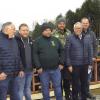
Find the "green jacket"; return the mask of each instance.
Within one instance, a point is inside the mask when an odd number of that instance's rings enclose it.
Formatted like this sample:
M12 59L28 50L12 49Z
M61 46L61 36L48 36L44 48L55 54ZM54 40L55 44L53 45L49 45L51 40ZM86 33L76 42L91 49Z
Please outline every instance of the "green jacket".
M66 41L66 37L72 33L67 29L64 30L64 32L61 32L61 30L57 29L53 32L53 36L59 39L61 42L64 48L64 46Z
M34 62L37 69L42 68L45 70L48 70L57 69L59 64L62 64L62 66L64 61L63 54L63 48L59 40L60 39L56 39L58 38L52 36L49 38L43 37L45 36L41 36L35 41L34 46L34 55L33 53L34 58Z

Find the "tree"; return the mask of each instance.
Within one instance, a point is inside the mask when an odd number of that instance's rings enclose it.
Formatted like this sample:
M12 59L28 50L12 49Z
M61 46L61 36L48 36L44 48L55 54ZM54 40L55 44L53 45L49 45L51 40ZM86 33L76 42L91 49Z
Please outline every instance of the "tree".
M40 23L37 23L33 32L32 33L32 38L35 39L41 35L41 25L38 24Z
M87 0L82 4L81 8L77 8L75 12L74 12L70 10L66 13L65 17L67 22L67 25L66 25L68 29L71 29L69 30L73 31L73 26L75 22L80 21L82 17L86 17L89 18L89 19L91 23L91 25L93 29L96 33L99 33L99 34L97 34L95 35L100 36L100 5L100 0ZM37 22L37 26L36 24L35 29L33 32L33 38L35 38L39 36L41 32L40 31L40 26ZM56 18L56 20L55 20L56 22L59 18L63 17L62 14L59 14ZM51 22L49 22L52 28L55 28L54 24Z
M48 23L52 29L55 29L55 26L53 22L49 21Z
M75 22L75 13L70 10L66 13L66 17L67 25L66 25L68 29L71 29L69 30L73 31L73 25Z
M76 9L76 10L77 11L73 12L70 10L68 11L66 15L66 19L68 22L68 24L67 25L70 30L74 29L73 28L73 24L78 21L81 21L79 20L83 17L86 17L90 20L92 28L93 28L96 33L100 33L100 0L87 0L82 4L81 8Z
M89 18L92 26L95 32L98 33L100 32L100 0L86 0L86 2L84 2L81 8L81 17L84 17L85 16Z

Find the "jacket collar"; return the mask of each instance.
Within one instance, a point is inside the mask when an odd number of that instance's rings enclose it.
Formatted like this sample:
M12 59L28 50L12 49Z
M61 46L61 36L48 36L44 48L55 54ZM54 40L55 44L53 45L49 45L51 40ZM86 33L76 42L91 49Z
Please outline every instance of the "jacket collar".
M0 33L1 34L6 38L8 39L12 39L13 38L9 38L9 36L3 32Z
M73 33L75 37L75 38L79 39L79 36L74 33ZM83 40L84 38L85 35L82 33L81 34Z
M60 33L65 34L63 33L67 32L67 31L66 27L63 31L58 28L56 30Z
M88 28L85 32L83 29L83 33L85 34L88 34L91 30L91 28Z
M19 33L15 36L17 40L22 41L20 34ZM28 38L30 43L33 41L31 37L29 36Z

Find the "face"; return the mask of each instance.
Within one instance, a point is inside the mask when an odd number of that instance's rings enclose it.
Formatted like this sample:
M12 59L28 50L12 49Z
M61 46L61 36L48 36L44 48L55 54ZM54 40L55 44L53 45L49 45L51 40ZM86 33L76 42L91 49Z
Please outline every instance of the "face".
M64 22L60 22L61 23L58 23L57 27L59 28L57 29L64 30L65 28L65 23Z
M26 26L22 26L19 31L20 35L23 37L28 37L29 35L29 28Z
M74 32L76 35L80 35L82 32L82 26L80 25L76 25L74 28Z
M42 35L46 37L50 37L52 33L51 29L47 28L49 29L47 29L42 32Z
M80 22L82 23L83 29L87 30L89 27L90 26L89 21L88 19L84 19Z
M12 38L15 34L16 30L15 31L15 27L12 23L11 25L7 26L5 30L5 34L6 34L10 37Z

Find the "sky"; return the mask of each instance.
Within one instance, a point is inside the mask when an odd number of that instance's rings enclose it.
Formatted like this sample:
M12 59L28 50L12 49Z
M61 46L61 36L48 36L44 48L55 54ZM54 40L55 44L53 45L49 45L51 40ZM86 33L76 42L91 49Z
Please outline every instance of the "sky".
M0 23L3 23L9 21L13 22L15 25L17 29L19 25L19 24L23 23L27 23L29 25L30 29L33 29L33 25L34 26L36 22L43 23L43 22L45 19L48 20L54 20L57 16L58 15L60 14L65 15L68 10L70 9L75 12L76 8L80 8L83 3L86 0L0 0Z

